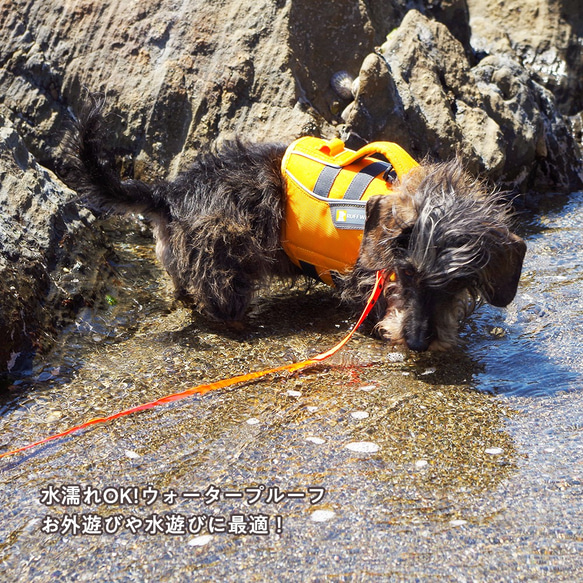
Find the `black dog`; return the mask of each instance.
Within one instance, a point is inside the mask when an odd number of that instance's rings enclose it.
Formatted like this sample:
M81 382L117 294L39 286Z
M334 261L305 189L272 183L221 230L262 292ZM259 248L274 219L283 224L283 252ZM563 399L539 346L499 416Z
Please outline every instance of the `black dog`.
M255 292L270 278L295 278L303 273L285 252L282 243L282 228L285 218L287 186L280 166L287 146L279 144L245 144L239 141L228 142L217 152L204 154L173 182L161 182L151 186L139 180L121 180L115 168L112 154L104 147L103 122L99 106L95 106L82 113L66 147L70 167L66 175L67 183L92 205L119 213L140 213L153 221L158 257L173 280L177 297L198 307L211 318L231 322L241 321ZM379 269L390 275L373 314L377 334L386 340L418 351L447 349L456 343L459 324L482 299L496 306L506 306L515 296L526 247L524 241L509 231L509 210L497 197L465 172L458 161L439 164L421 164L394 182L391 196L373 196L366 202L366 217L359 254L353 265L343 272L332 274L344 300L361 305L366 299Z

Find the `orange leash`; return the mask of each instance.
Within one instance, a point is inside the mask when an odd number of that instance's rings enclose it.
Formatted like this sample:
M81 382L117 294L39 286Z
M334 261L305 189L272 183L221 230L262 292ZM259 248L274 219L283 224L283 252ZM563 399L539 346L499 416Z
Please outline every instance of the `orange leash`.
M178 393L171 394L154 401L136 406L105 417L95 418L59 433L11 451L1 453L0 458L9 456L66 436L96 424L106 422L141 411L154 408L164 404L180 400L188 396L195 394L203 395L213 390L219 389L254 380L268 375L285 371L293 372L319 363L333 355L346 345L356 331L369 314L381 293L383 285L383 274L379 271L376 275L375 285L361 316L346 337L328 351L321 353L310 359L273 368L241 375L207 384L202 384Z

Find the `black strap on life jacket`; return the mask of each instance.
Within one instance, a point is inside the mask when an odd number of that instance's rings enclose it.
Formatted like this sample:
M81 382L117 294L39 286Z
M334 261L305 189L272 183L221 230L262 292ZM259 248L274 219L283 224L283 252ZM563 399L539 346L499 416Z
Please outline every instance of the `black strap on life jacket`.
M396 177L393 167L389 162L378 161L371 164L360 170L354 177L341 198L345 200L349 200L356 201L361 199L369 185L375 177L382 173L384 180L392 183ZM341 171L343 167L328 166L324 166L320 172L312 191L318 196L324 198L329 198L334 182Z

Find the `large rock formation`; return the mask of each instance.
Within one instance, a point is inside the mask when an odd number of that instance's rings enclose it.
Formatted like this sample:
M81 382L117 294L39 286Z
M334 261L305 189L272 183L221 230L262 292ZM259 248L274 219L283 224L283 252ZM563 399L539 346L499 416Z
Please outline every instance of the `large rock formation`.
M33 352L50 344L54 328L65 315L93 297L97 267L106 249L99 232L89 228L94 221L93 214L70 201L76 194L65 188L53 173L36 162L10 122L0 113L0 371L15 370L23 367Z
M535 80L534 76L508 53L486 55L472 68L463 46L443 24L431 20L412 9L404 18L399 28L392 33L378 51L365 59L359 74L358 90L353 101L342 114L346 135L355 132L367 141L373 139L393 140L403 144L419 156L427 154L439 159L448 158L459 152L473 171L483 173L510 190L566 190L578 188L581 183L581 153L568 121L560 113L553 94Z
M555 169L555 159L547 159L543 134L570 133L560 112L574 116L581 108L581 16L571 6L576 0L537 0L535 8L508 8L504 3L455 0L432 2L342 0L315 4L306 0L210 3L193 0L177 4L169 0L144 0L139 7L111 2L64 2L51 5L33 0L5 3L0 14L0 98L11 111L15 126L38 162L52 167L58 158L57 148L69 107L78 108L83 88L106 94L112 122L119 135L119 152L128 156L127 172L150 179L173 174L209 142L236 132L255 140L290 140L302 133L333 134L347 103L333 93L328 81L340 69L356 77L362 65L363 86L346 122L366 139L385 139L388 133L411 145L417 154L444 157L458 150L477 168L517 189L569 188L577 182L576 148L567 163L571 170ZM500 67L520 77L508 95L507 80L487 74ZM380 54L389 67L368 57L382 43ZM573 146L561 138L559 159L565 163L563 153ZM499 59L486 66L477 61L485 56ZM426 15L406 10L412 6L425 9ZM546 144L547 155L557 151L551 143ZM542 87L555 93L556 102ZM535 153L525 158L524 148Z
M92 217L67 203L71 194L47 168L58 169L60 141L71 110L77 109L85 91L105 93L124 173L149 180L172 176L210 142L238 133L254 140L290 140L302 134L343 135L355 140L396 139L419 156L449 157L459 151L471 168L516 191L573 189L581 184L580 139L582 23L576 0L539 0L519 9L496 0L433 0L339 0L331 3L302 0L220 0L211 3L200 0L143 0L138 4L113 2L16 0L0 4L0 96L1 118L0 205L3 212L0 228L0 334L9 341L0 345L0 372L16 362L14 355L37 345L51 322L51 305L89 292L57 293L62 261L71 262L71 254L82 252L58 243L66 233L81 232ZM351 87L332 87L329 80L348 79L358 77L353 96Z
M568 115L573 115L583 110L583 12L580 0L530 0L522 3L504 2L500 0L468 0L472 33L471 44L475 51L479 53L508 55L534 74L535 79L553 93L560 111Z
M218 137L237 132L254 140L291 139L303 130L319 131L300 96L302 89L290 63L290 30L295 29L290 3L267 0L239 2L222 1L210 3L198 0L177 3L170 0L144 0L139 6L107 0L103 2L77 2L47 3L31 1L10 3L0 16L2 20L0 89L6 104L13 112L17 128L37 158L48 164L54 159L63 122L68 115L67 107L77 108L84 88L105 94L109 108L121 114L110 119L120 135L120 152L126 151L135 157L136 174L150 178L173 173L190 159L199 148ZM360 29L352 35L358 41Z

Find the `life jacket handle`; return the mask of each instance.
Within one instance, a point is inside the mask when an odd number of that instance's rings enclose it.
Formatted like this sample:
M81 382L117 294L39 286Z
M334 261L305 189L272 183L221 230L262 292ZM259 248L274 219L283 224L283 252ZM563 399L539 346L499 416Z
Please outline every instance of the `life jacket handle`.
M320 151L331 158L334 164L343 167L347 166L361 159L374 154L382 154L390 163L396 172L398 177L401 178L413 168L419 165L406 151L397 144L392 142L372 142L355 151L345 149L343 140L338 139L330 140L320 148Z

